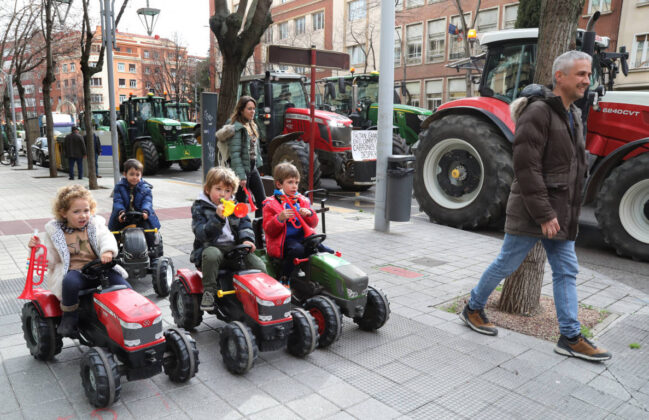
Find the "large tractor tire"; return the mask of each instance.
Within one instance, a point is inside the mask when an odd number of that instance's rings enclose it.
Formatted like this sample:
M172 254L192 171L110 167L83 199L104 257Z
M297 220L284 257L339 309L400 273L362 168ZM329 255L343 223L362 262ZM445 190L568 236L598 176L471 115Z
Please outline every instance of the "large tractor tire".
M433 222L463 229L473 229L499 222L504 215L506 204L514 174L513 169L511 145L494 125L471 115L447 115L432 123L420 136L420 144L416 152L416 168L414 178L414 194L421 208Z
M649 152L628 160L613 170L604 182L598 194L595 214L606 242L613 247L619 255L642 261L649 261Z
M158 171L159 163L159 156L154 144L148 140L142 140L134 143L133 150L135 158L136 159L141 162L144 167L143 171L143 175L154 175Z
M180 168L184 171L194 171L198 170L201 166L201 159L183 159L185 160L180 160L179 163Z
M273 168L278 164L285 161L289 162L296 166L301 175L300 179L299 190L302 192L309 190L309 147L306 143L299 141L288 141L278 146L271 158L271 174ZM320 165L317 154L314 152L313 185L314 188L318 188L320 183L321 173Z
M411 149L403 138L398 134L393 134L392 145L392 155L406 155L411 154Z
M121 131L119 129L118 132L118 160L120 173L124 173L124 164L127 159L126 149L125 144L125 140Z

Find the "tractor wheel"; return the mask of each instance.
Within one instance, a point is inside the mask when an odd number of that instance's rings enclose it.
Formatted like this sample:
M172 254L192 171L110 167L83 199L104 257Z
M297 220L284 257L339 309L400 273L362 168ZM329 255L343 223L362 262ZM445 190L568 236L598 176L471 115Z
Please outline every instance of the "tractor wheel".
M636 157L629 159L613 170L604 182L598 194L595 214L606 242L613 247L619 255L632 258L641 261L649 261L649 153L645 153Z
M251 369L258 355L258 349L254 335L248 326L239 321L233 321L225 326L221 332L220 341L220 349L222 357L228 371L235 374L243 374Z
M433 222L463 229L473 229L497 222L503 217L510 188L513 178L513 170L511 146L504 137L493 125L473 116L467 115L448 115L432 123L420 136L421 143L416 152L416 170L414 176L414 194L421 208Z
M28 302L23 305L21 316L23 334L28 348L33 357L39 360L50 360L62 350L62 337L56 333L56 326L53 318L43 318L33 303Z
M306 143L299 141L288 141L278 146L271 159L271 171L278 164L285 161L289 162L295 165L301 175L300 180L299 190L303 192L309 189L309 147ZM314 155L314 175L313 184L315 189L319 186L321 174L320 163L318 160L317 152Z
M344 156L340 155L335 155L334 176L337 184L344 190L351 191L366 191L373 185L355 185L354 182L355 177L354 172L354 162L349 153Z
M184 171L194 171L198 170L201 166L201 159L183 159L185 160L180 160L179 163L180 168Z
M158 167L161 169L166 169L170 167L171 167L174 162L165 160L161 158L160 157Z
M142 140L134 143L133 150L135 158L136 159L141 162L144 167L143 171L143 175L153 175L157 172L159 163L159 156L154 144L148 140Z
M152 269L153 273L152 278L153 287L155 292L158 297L165 297L169 295L171 286L174 279L174 266L170 258L162 257L154 261Z
M367 301L362 317L356 317L352 320L359 326L359 328L365 331L373 331L382 327L386 323L389 318L390 312L389 302L382 290L376 289L372 286L368 286Z
M117 364L112 353L105 348L97 347L92 347L82 356L81 367L81 373L82 383L86 396L91 404L99 408L109 407L119 399L121 389L120 376Z
M342 316L338 307L330 298L322 295L318 295L306 300L304 307L315 319L319 334L318 347L324 348L330 345L339 339L342 333L342 325L343 323Z
M198 354L199 354L196 342L188 332L180 329L171 328L165 331L164 335L166 343L163 359L163 365L164 373L168 376L171 381L181 383L187 382L195 375L198 370L199 361Z
M291 312L293 323L292 330L288 338L287 348L288 352L297 357L303 357L314 351L318 344L319 335L318 334L318 327L310 313L301 308L294 308Z
M180 280L174 280L171 286L170 297L170 307L174 321L177 326L188 330L192 330L202 322L202 312L200 309L199 295L194 294L190 294Z
M118 156L119 168L120 172L124 173L124 164L127 159L126 149L125 144L125 140L120 130L118 128Z
M401 136L397 134L393 134L392 147L392 155L407 155L412 154L410 146L406 142Z
M197 144L202 144L201 130L200 125L197 125L194 129L193 133L195 138L197 142Z

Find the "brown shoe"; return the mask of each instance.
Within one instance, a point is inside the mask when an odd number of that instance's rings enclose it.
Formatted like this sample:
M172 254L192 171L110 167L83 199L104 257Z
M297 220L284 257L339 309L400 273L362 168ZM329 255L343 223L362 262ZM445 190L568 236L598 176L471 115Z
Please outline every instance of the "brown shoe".
M557 344L554 349L556 353L568 356L576 357L591 361L602 361L611 359L612 355L604 349L599 348L581 334L572 339L561 334Z
M483 334L495 336L498 334L498 331L494 324L489 321L483 309L475 310L470 310L468 303L462 312L459 317L463 320L465 324L475 331Z

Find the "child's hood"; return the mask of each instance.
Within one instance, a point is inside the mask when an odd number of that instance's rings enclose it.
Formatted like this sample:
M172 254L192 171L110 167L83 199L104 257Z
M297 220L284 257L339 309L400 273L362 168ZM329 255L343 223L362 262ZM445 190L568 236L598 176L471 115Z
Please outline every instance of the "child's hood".
M216 209L217 205L211 201L209 197L202 191L201 191L198 196L197 199L198 201L202 201L208 204L212 207Z

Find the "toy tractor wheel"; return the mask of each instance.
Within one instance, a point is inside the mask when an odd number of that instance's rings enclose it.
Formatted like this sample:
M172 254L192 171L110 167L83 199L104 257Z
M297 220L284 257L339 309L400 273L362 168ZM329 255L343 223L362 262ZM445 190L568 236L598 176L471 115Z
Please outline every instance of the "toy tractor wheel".
M155 293L159 297L165 297L169 295L171 286L174 280L174 266L170 258L162 257L154 261L152 280Z
M99 408L104 408L110 406L119 399L121 389L120 376L117 364L112 353L101 347L92 347L82 356L81 367L81 373L82 383L86 396L91 404Z
M180 160L179 163L180 168L184 171L194 171L198 170L201 166L201 159L183 159L185 160Z
M176 280L171 284L170 299L170 307L174 321L177 326L188 330L192 330L202 322L202 312L200 308L199 296L195 294L190 294L180 280Z
M133 146L134 158L141 162L144 167L143 172L144 175L154 175L158 170L159 160L159 156L154 144L148 140L143 140L136 142Z
M164 336L165 336L166 344L163 360L163 365L164 373L174 382L184 383L193 378L198 370L199 360L198 356L199 352L195 341L187 331L172 328L165 331Z
M318 295L306 300L304 307L315 319L319 334L318 347L325 348L340 338L342 331L342 316L338 307L330 298L322 295Z
M251 369L258 355L258 349L255 337L249 327L239 321L233 321L225 326L221 332L220 341L220 351L224 362L228 371L235 374L243 374Z
M513 170L511 146L502 134L494 125L471 115L447 115L429 124L428 128L420 134L420 145L416 152L416 167L413 184L415 197L421 208L433 222L463 229L472 229L498 222L504 216L506 204L513 178Z
M389 318L390 312L389 302L382 290L376 289L368 285L367 301L364 312L362 317L356 317L352 320L359 326L359 328L365 331L373 331L382 327L386 323Z
M32 302L26 302L22 309L21 315L23 334L28 348L33 357L39 360L50 360L62 350L62 337L56 333L56 326L53 318L43 318Z
M649 154L646 153L629 159L613 170L604 182L598 194L595 214L606 242L613 247L619 255L633 258L634 260L649 261Z
M306 143L299 141L288 141L278 146L274 152L271 159L271 171L278 164L286 161L296 166L301 175L300 178L299 191L305 191L309 189L309 147ZM314 188L319 187L321 174L320 164L316 152L314 155L314 166L313 170L314 176L313 180Z
M318 334L318 327L310 313L301 308L294 308L291 312L293 323L292 330L288 338L287 348L288 352L297 357L303 357L314 351L318 344L319 335Z

